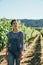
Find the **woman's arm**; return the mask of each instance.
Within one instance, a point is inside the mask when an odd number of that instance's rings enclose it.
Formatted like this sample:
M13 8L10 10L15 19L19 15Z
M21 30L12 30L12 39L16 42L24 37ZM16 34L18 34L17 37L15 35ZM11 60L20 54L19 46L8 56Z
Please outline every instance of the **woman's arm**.
M23 58L23 53L24 41L24 35L22 31L20 38L20 54L19 59L22 60Z
M9 37L7 33L7 37L6 48L6 60L8 60L8 49Z
M20 47L21 53L23 51L24 43L24 35L22 31L20 39Z

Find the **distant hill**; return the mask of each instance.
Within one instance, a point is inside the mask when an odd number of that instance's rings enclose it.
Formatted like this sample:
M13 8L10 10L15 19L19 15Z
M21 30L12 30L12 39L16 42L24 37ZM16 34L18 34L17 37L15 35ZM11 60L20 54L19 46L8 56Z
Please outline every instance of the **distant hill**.
M25 26L30 27L43 27L43 19L36 20L32 19L17 19L21 21L22 24L23 22ZM0 18L1 21L5 20L9 21L7 20L11 21L13 19L9 19L3 18L1 20Z
M21 22L25 24L23 25L26 25L28 27L43 27L43 19L38 20L34 20L30 19L31 20L27 19L20 19Z

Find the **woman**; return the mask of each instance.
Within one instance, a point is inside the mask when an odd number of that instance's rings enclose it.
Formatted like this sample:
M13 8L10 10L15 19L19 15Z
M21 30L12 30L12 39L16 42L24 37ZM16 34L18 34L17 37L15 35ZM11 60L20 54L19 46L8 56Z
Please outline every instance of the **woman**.
M8 41L6 51L6 58L8 62L8 65L14 65L14 63L15 65L14 60L16 60L16 65L20 65L20 61L22 58L23 45L23 39L24 35L23 37L23 32L18 30L18 24L17 19L16 21L15 19L11 21L11 23L13 30L8 33ZM7 55L8 52L8 57Z

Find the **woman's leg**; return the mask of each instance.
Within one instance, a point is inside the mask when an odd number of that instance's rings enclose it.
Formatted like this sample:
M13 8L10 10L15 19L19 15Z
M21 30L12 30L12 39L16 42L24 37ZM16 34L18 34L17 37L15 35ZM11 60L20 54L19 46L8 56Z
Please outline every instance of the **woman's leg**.
M20 65L20 59L16 59L16 65Z
M9 51L8 54L8 65L14 65L14 57Z

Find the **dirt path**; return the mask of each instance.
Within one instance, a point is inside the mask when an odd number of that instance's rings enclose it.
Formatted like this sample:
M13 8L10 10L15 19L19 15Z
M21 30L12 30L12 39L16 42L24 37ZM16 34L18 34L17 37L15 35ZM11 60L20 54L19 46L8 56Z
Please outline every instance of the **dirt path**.
M43 65L43 39L42 41L43 38L41 34L41 65Z
M36 40L37 40L39 36L33 41L35 42L31 44L27 49L24 55L24 58L21 62L23 63L20 65L33 65L31 64L35 65L37 62L38 61L35 62L36 59L37 61L37 57L39 56L36 56L38 51L40 50L36 51L35 45L36 47ZM38 62L38 63L39 63L40 62Z

